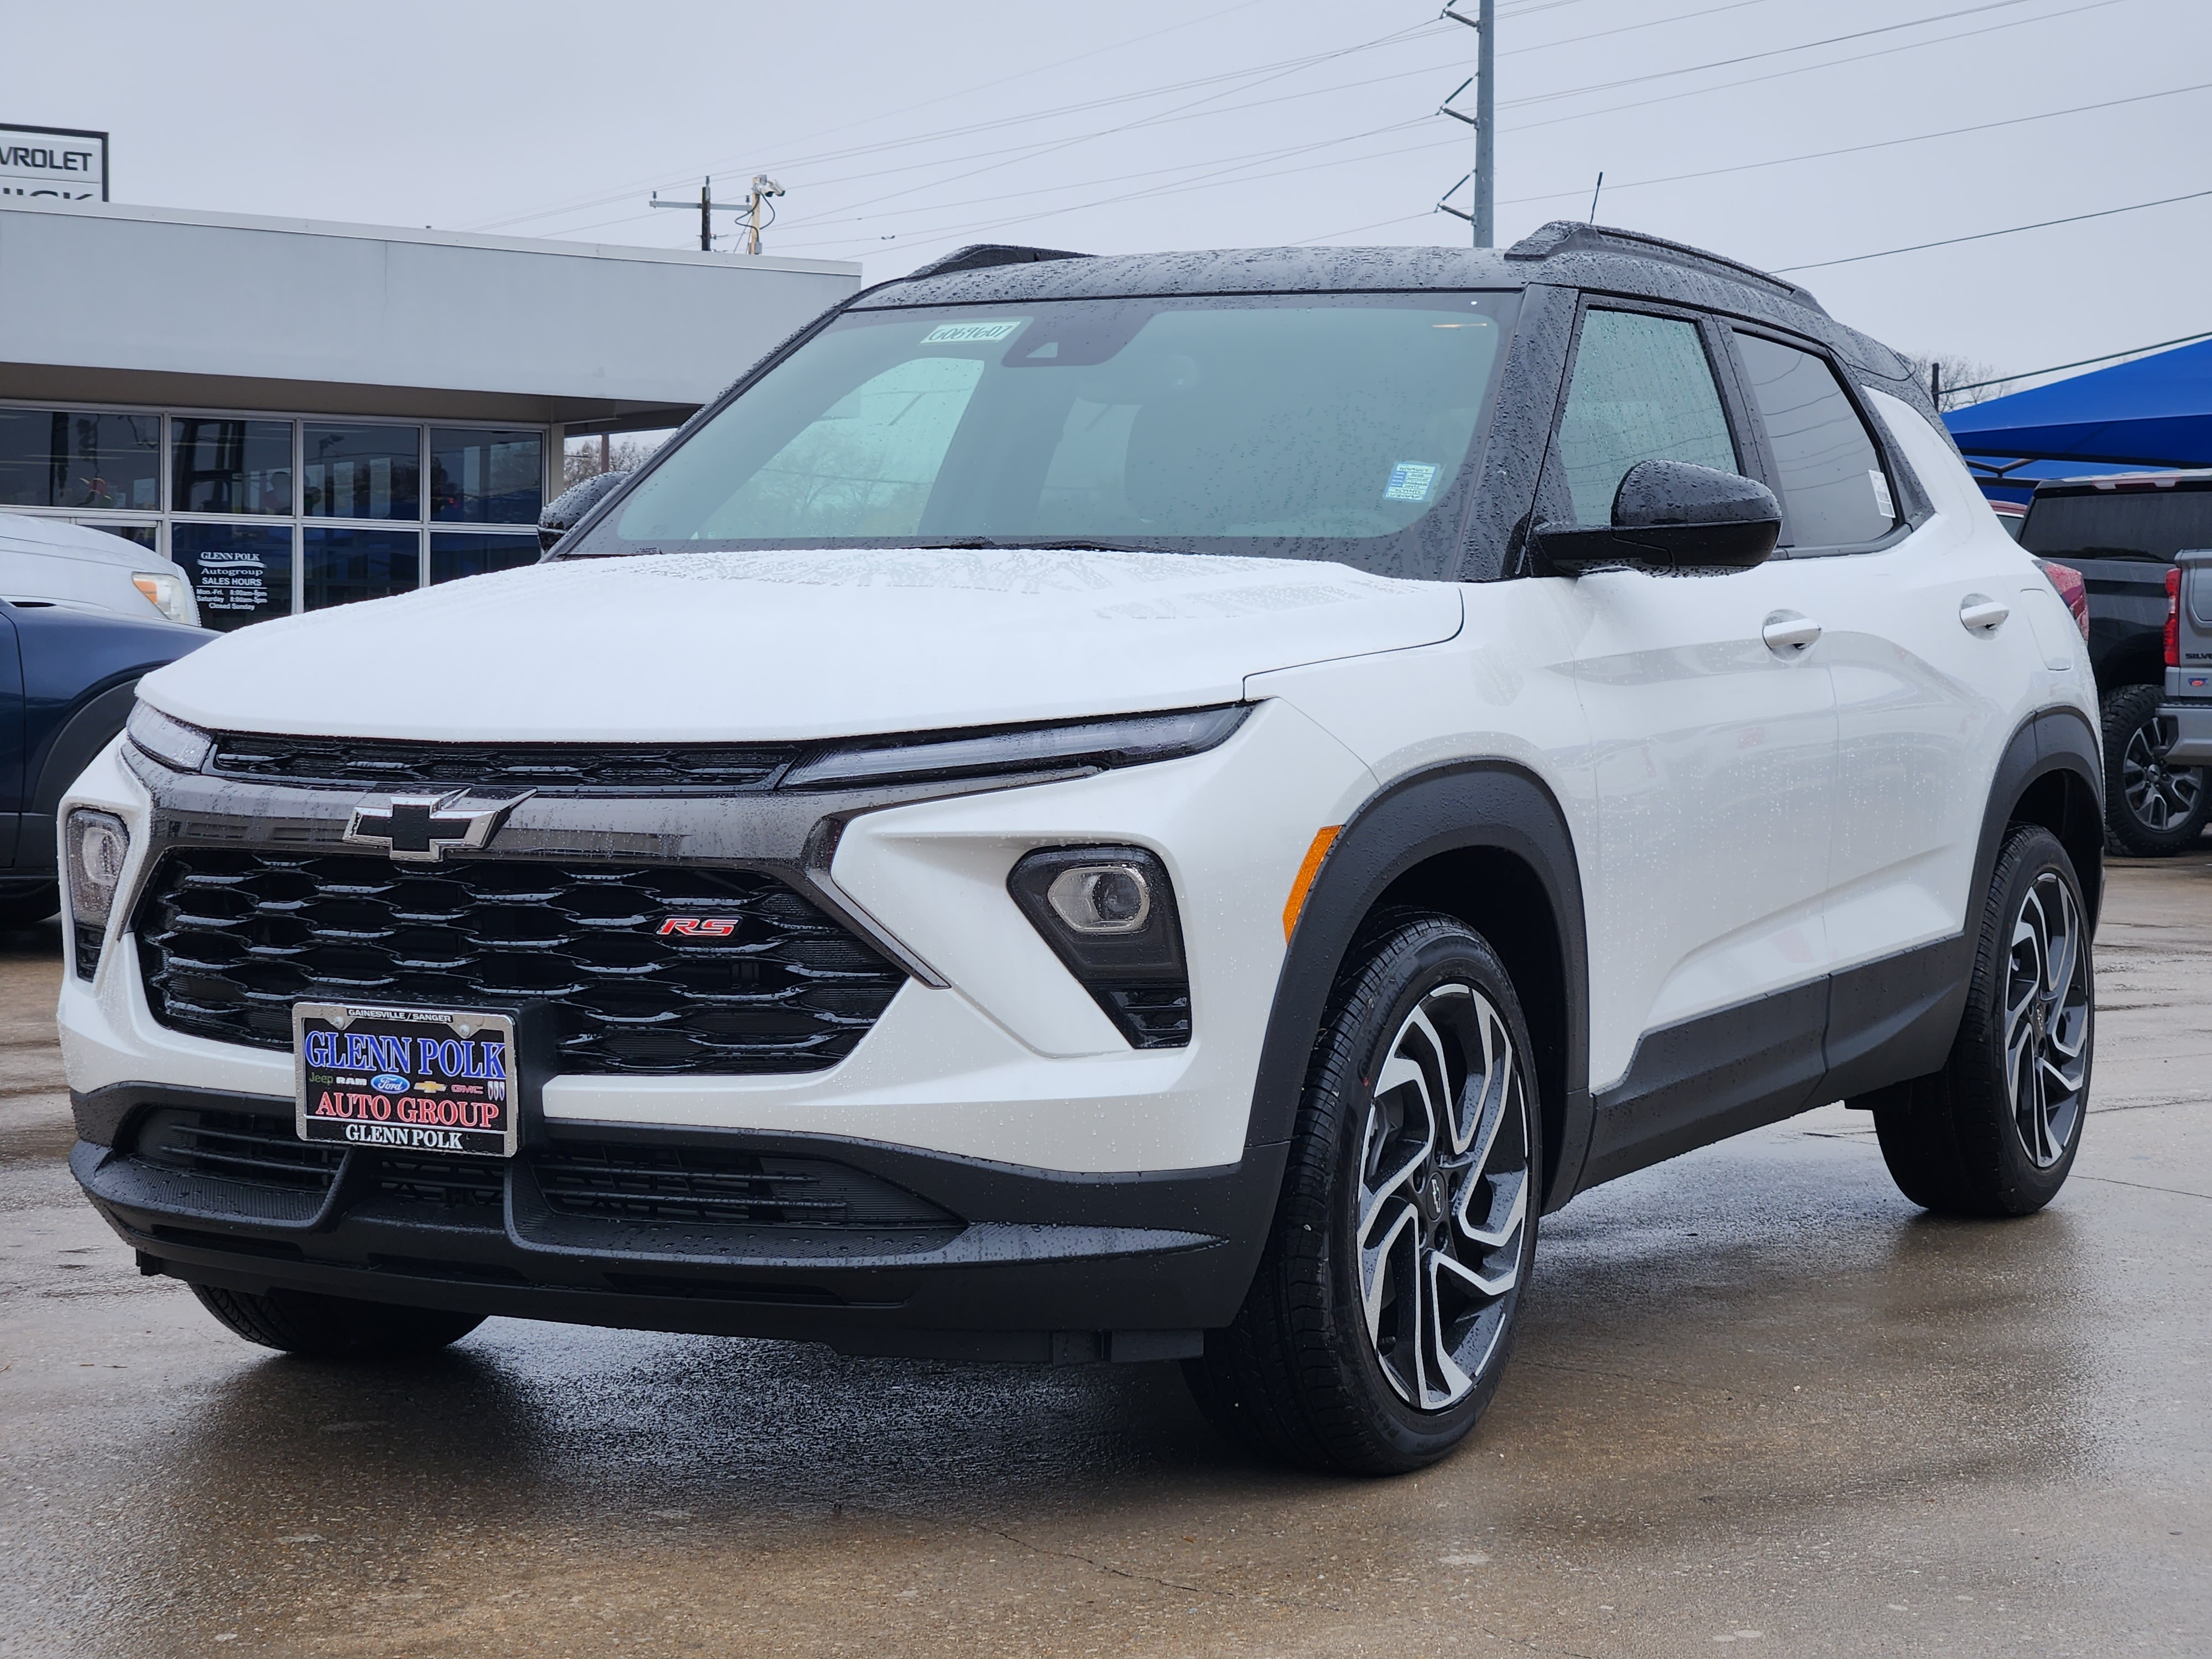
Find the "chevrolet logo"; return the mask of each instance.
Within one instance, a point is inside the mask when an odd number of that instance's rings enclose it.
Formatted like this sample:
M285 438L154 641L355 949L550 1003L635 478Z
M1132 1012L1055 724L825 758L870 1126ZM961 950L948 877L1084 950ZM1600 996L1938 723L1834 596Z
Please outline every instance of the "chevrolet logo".
M463 788L438 796L392 796L383 806L367 801L353 811L343 839L347 843L380 848L398 861L437 862L453 848L483 848L511 811L533 792L526 790L492 806L456 807L471 792Z

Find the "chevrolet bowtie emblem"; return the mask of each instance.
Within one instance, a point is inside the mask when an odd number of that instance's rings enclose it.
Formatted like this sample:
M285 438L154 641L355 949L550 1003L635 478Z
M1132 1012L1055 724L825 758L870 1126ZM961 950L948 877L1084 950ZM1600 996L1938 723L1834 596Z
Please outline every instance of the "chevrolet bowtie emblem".
M436 862L452 848L482 848L511 811L532 793L527 790L490 805L461 807L455 805L471 793L463 788L436 796L392 796L385 805L368 801L355 808L343 838L348 843L380 848L398 861Z

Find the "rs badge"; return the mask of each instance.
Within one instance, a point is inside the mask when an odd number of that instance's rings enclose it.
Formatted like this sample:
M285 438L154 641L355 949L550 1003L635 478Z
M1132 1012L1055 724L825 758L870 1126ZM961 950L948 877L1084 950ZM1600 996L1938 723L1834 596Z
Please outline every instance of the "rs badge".
M658 936L709 937L720 938L734 934L738 924L737 918L708 918L669 916L662 921L658 930Z

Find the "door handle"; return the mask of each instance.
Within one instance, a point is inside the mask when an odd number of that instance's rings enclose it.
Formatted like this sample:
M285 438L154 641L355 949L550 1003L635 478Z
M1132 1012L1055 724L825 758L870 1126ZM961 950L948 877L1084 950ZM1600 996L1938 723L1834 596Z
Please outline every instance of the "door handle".
M1793 612L1778 611L1765 620L1760 635L1767 647L1779 655L1790 657L1802 654L1818 641L1823 630L1818 623Z
M1988 635L1993 633L2009 617L2009 607L2003 602L1979 593L1970 593L1961 600L1960 614L1961 623L1970 631Z

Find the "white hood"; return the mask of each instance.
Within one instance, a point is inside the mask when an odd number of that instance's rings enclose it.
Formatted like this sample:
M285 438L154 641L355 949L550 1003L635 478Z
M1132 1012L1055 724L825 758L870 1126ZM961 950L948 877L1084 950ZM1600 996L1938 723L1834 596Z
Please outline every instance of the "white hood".
M541 565L247 628L147 677L140 688L150 703L210 729L432 740L579 741L790 740L1147 711L1238 700L1248 674L1449 640L1462 626L1462 595L1452 584L1389 580L1330 563L1131 552L898 550L662 555Z

